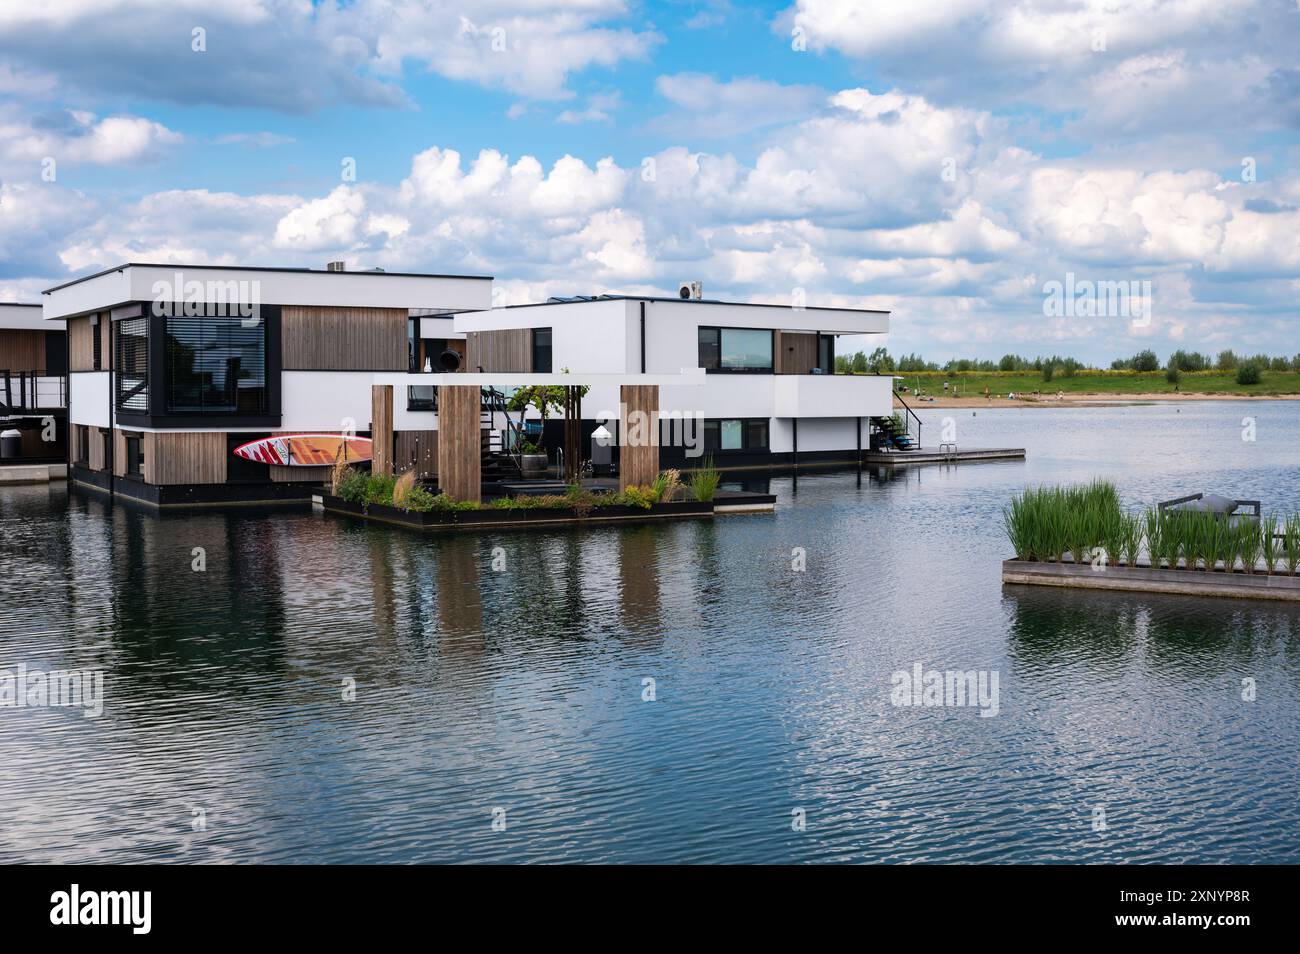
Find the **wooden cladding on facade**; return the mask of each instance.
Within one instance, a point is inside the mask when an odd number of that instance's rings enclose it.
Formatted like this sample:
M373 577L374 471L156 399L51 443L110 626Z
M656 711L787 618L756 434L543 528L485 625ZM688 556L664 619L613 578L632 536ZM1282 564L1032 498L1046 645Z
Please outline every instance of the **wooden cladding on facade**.
M440 385L438 393L439 406L437 453L438 482L440 490L456 500L481 501L481 389L477 386L460 386Z
M774 372L780 374L806 374L819 364L819 336L815 333L805 333L782 331L776 331L775 338Z
M95 371L95 337L99 337L100 353L100 362L98 370L108 370L112 368L111 325L107 312L100 314L97 325L92 327L92 316L86 316L70 319L66 322L68 338L68 367L70 371ZM43 367L44 356L39 367Z
M393 474L394 456L394 432L393 387L389 385L372 385L371 437L373 446L371 473L389 475Z
M0 329L0 370L21 371L46 371L45 332L37 330Z
M480 368L485 372L532 373L532 329L526 328L467 333L467 371L476 373Z
M651 484L659 474L658 422L659 418L659 388L655 385L620 385L622 412L620 423L620 490L633 485L641 486Z
M285 305L281 310L282 365L284 370L406 371L408 367L408 310L399 308L347 307Z
M142 476L146 483L162 485L214 484L227 482L227 434L220 432L144 432L143 437L143 461Z

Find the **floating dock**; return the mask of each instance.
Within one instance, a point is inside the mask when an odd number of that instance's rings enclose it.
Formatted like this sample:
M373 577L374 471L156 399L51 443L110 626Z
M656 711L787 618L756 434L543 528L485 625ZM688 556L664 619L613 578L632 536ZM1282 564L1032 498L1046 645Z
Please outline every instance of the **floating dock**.
M862 461L864 465L877 466L907 466L921 464L974 462L1023 459L1027 456L1024 448L968 448L962 449L940 448L918 448L909 450L863 451Z
M1282 573L1268 573L1261 570L1248 574L1236 569L1232 572L1160 568L1139 564L1135 566L1106 566L1095 569L1089 564L1042 562L1011 559L1003 562L1002 579L1004 583L1184 595L1275 600L1300 602L1300 577Z
M21 464L0 466L0 485L47 483L53 481L67 480L67 467L65 463L49 464Z

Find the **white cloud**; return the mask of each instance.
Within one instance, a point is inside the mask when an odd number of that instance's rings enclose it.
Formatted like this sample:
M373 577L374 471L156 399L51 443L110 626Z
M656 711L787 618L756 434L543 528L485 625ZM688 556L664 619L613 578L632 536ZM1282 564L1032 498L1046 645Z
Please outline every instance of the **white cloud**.
M676 107L675 112L656 118L651 127L676 136L686 136L694 139L727 137L777 124L805 119L824 105L827 95L821 88L807 85L786 85L751 77L721 82L701 73L680 73L658 77L656 91Z
M626 60L645 58L661 39L655 32L616 25L629 14L623 0L478 0L457 6L416 0L326 0L320 4L293 0L233 0L215 5L208 0L54 0L0 3L0 48L9 76L57 73L62 83L85 94L115 94L181 103L257 107L304 113L339 103L392 107L410 105L401 85L406 69L413 68L534 99L570 99L569 78L591 68L611 68ZM192 31L205 30L199 45Z
M136 116L112 116L101 119L86 111L64 111L34 120L11 116L0 121L0 159L12 162L39 162L48 157L63 162L108 165L134 162L153 157L163 147L179 144L183 137L158 123Z
M0 251L25 255L8 275L27 281L37 268L52 279L132 259L320 265L336 256L396 270L485 273L501 276L514 295L670 290L682 276L700 277L713 294L745 300L788 300L794 288L805 288L809 303L895 308L895 347L942 357L944 349L1034 350L1037 346L1110 360L1136 342L1193 346L1241 332L1255 348L1291 348L1284 317L1293 313L1300 258L1300 177L1283 170L1264 182L1229 181L1213 170L1157 171L1038 156L1016 146L1005 122L979 110L941 107L918 95L857 89L838 92L814 116L781 130L752 161L674 146L657 152L645 166L565 156L546 167L535 157L485 149L471 157L436 146L413 155L408 176L396 184L340 185L317 195L241 195L188 190L156 193L134 202L92 202L60 186L7 186L0 206L12 215L0 224ZM1049 322L1042 315L1042 284L1070 272L1091 280L1152 280L1156 288L1155 323L1141 333L1104 322ZM45 229L34 242L23 231L34 222Z

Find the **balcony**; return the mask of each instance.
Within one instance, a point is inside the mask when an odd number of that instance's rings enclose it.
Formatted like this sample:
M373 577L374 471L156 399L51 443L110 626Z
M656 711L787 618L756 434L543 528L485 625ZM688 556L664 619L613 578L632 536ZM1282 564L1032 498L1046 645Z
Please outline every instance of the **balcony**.
M777 418L863 417L883 417L892 414L892 378L888 376L864 375L778 375L773 378L774 397L773 416Z
M67 397L66 378L61 375L51 375L41 371L18 371L2 370L0 374L0 414L15 415L40 413L67 408Z

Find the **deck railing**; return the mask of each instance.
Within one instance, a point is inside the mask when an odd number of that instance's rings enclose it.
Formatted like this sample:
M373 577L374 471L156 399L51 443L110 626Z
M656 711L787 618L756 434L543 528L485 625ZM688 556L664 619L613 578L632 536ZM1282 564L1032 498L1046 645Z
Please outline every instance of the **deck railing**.
M0 371L0 412L9 414L32 413L67 408L67 380L65 376L37 370L25 370L13 371L7 369Z

